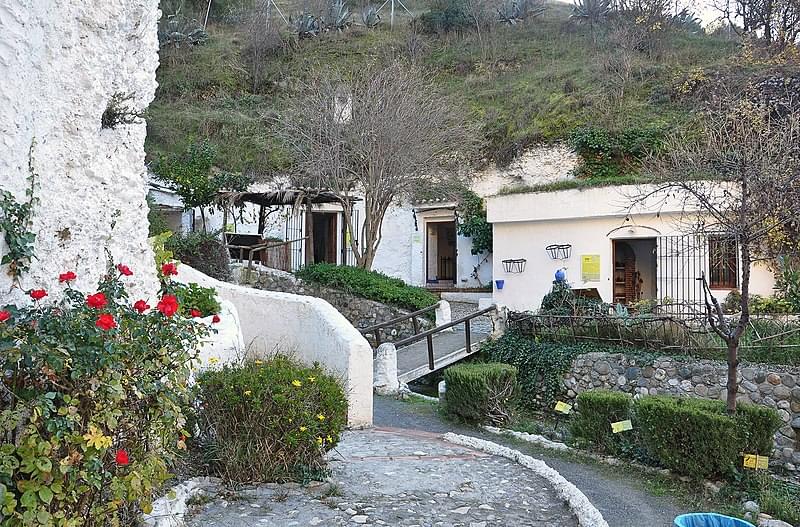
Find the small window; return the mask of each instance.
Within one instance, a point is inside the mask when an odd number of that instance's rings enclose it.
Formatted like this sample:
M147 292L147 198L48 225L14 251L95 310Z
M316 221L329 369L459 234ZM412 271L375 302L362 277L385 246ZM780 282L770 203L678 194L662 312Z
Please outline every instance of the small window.
M737 246L735 237L718 235L709 237L709 267L710 281L709 286L713 289L733 289L738 287L738 269Z

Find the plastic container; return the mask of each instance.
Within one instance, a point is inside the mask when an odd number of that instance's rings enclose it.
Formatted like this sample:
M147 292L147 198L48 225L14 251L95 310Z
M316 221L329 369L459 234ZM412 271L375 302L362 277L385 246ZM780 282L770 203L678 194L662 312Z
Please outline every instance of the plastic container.
M746 521L739 519L714 513L695 513L681 515L675 518L674 523L675 527L755 527L754 525Z
M500 279L496 280L495 281L496 287L498 290L502 290L504 286L504 280Z

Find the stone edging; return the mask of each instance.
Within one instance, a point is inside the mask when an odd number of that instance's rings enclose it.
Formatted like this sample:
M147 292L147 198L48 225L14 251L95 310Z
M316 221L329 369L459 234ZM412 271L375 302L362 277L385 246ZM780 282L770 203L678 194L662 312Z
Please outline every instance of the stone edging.
M149 527L182 527L186 525L185 516L188 510L188 500L210 487L217 487L221 481L217 478L209 477L194 477L173 487L163 496L155 500L152 504L153 508L150 514L144 514L142 518L143 524Z
M610 527L599 511L578 488L567 480L544 462L515 450L505 447L489 441L467 436L451 433L443 434L443 439L452 443L482 451L490 454L507 458L531 470L548 481L554 488L557 495L566 501L568 505L577 518L580 527Z

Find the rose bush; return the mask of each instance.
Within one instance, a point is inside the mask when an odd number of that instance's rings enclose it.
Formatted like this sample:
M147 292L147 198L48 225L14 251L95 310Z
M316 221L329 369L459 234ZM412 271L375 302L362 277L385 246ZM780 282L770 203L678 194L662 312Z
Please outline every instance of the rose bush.
M149 512L154 491L169 477L168 469L188 435L182 408L187 406L187 380L200 340L208 330L206 326L180 315L176 297L167 294L174 269L166 274L157 309L151 309L146 299L129 300L124 284L126 277L134 273L127 266L111 264L97 291L87 296L69 285L77 276L69 270L58 277L63 288L63 300L48 303L46 290L31 290L32 307L5 306L0 311L0 357L3 372L0 387L0 521L3 526L50 526L69 527L132 524L141 512Z

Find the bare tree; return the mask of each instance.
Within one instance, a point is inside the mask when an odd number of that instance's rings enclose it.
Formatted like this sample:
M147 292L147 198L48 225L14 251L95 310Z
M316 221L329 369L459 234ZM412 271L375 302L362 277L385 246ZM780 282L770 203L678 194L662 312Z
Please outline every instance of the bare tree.
M359 237L348 236L359 268L370 269L381 241L381 228L386 211L391 204L441 182L454 183L464 179L466 161L477 145L477 135L462 109L437 91L431 79L418 69L395 62L386 67L372 67L347 77L326 71L303 87L300 95L287 102L287 109L276 127L295 155L294 177L299 185L333 191L340 199L348 232L355 233L356 226L352 224L353 197L364 196L365 218Z
M704 278L706 321L727 345L727 410L735 413L738 387L737 373L740 341L750 322L749 298L751 265L775 257L767 249L771 238L780 233L800 215L800 112L781 116L748 97L737 97L735 102L722 103L720 107L708 113L700 129L691 135L675 136L668 140L665 155L646 164L654 183L635 198L635 202L654 199L677 200L682 204L688 229L702 240L719 233L736 242L740 270L741 314L736 318L725 317L719 300L715 298Z
M780 50L788 44L796 43L800 34L800 3L796 0L713 0L712 5L730 25L741 34L755 34L763 38L769 44L777 43Z

